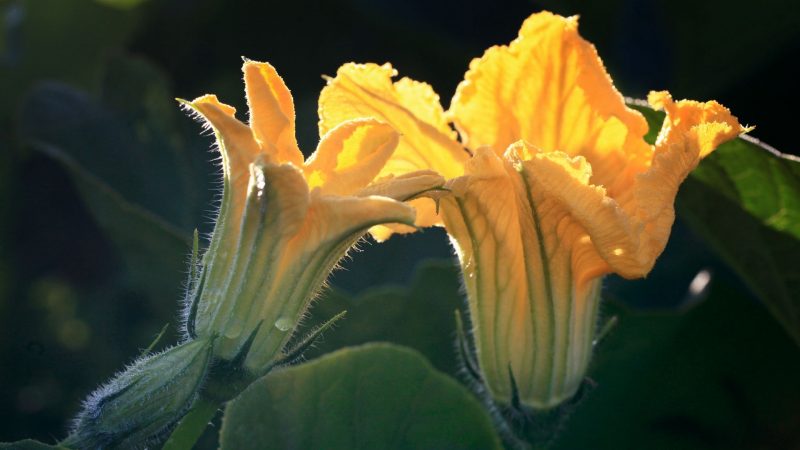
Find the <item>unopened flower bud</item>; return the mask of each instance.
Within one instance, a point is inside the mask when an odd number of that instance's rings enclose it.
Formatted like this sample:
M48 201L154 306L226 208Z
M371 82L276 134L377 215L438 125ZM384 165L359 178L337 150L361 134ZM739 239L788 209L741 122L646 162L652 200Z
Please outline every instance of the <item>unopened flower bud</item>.
M166 351L140 359L90 395L76 419L72 433L62 444L71 448L89 449L144 448L163 439L178 421L190 408L205 380L211 360L212 344L209 339L198 339L172 348Z

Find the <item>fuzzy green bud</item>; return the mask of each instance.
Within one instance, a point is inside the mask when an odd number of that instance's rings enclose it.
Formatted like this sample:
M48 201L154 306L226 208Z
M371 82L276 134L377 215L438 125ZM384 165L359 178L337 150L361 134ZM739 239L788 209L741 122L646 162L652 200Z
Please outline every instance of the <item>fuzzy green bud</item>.
M140 359L90 395L74 422L73 432L62 444L69 447L84 449L144 448L161 441L190 408L204 382L211 362L212 342L208 339L200 339L179 345L163 352Z

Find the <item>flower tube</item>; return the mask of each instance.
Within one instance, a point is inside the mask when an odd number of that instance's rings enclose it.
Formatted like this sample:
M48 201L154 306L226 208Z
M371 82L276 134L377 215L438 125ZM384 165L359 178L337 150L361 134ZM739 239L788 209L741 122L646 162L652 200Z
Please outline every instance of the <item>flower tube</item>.
M518 400L535 409L549 409L574 396L586 373L595 336L602 277L613 272L630 279L646 276L666 245L674 218L674 201L680 184L700 160L722 143L747 131L727 109L715 102L673 101L667 92L650 93L650 105L666 110L666 117L655 146L643 140L649 126L641 114L627 107L608 75L594 47L578 35L576 17L566 18L545 12L530 16L511 45L493 47L472 62L446 113L430 86L404 78L393 83L394 70L389 65L345 64L329 82L320 97L320 129L324 131L357 117L372 117L390 124L402 134L395 152L383 169L383 174L401 175L414 170L431 169L445 176L451 195L442 198L439 213L429 204L418 205L418 225L445 225L458 255L466 288L480 378L496 401L506 405ZM383 229L384 236L406 228ZM450 124L454 125L461 139L457 141Z
M236 119L234 108L219 102L214 95L203 96L184 104L207 122L216 134L224 174L221 207L208 249L203 258L200 276L190 294L186 323L187 333L192 337L215 337L215 357L228 361L240 360L246 370L257 374L277 361L306 309L340 259L371 226L387 223L414 225L415 210L402 202L441 185L444 181L438 174L425 170L407 172L399 176L376 178L396 148L400 135L390 126L372 118L344 121L323 135L315 153L305 161L295 139L294 105L289 91L273 67L266 63L246 61L243 68L250 119L248 126Z

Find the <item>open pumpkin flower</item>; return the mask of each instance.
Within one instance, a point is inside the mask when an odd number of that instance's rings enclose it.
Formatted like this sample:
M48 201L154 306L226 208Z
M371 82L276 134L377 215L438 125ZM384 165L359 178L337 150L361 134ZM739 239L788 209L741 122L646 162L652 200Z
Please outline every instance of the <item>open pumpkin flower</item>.
M342 65L320 97L320 131L326 131L356 117L373 117L390 124L402 134L397 149L383 169L383 174L401 175L419 169L432 169L447 178L452 195L443 198L439 215L426 204L420 214L430 224L444 224L454 244L463 270L480 375L495 400L506 405L519 401L538 410L554 407L574 395L585 376L594 340L602 276L613 272L630 279L646 276L665 247L674 219L673 204L679 185L702 158L722 143L746 131L729 111L715 102L673 101L666 92L650 93L650 105L667 110L666 118L654 147L643 139L649 127L642 115L626 106L593 47L578 35L576 17L566 18L544 12L530 16L511 45L491 47L481 58L473 60L464 80L458 87L449 111L444 112L430 86L406 79L391 82L395 73L389 65ZM449 122L459 131L461 143L457 142Z
M241 359L246 369L257 373L277 360L305 310L336 264L370 227L386 223L414 225L415 210L402 202L443 184L442 176L428 170L410 171L376 180L398 144L399 135L391 126L371 118L343 121L322 136L316 152L305 161L296 141L294 107L291 94L273 67L266 63L246 61L243 67L250 120L249 126L235 118L235 109L218 101L214 95L203 96L184 104L200 115L214 130L221 155L224 175L221 208L209 247L203 258L201 274L187 312L187 332L193 336L216 336L215 355L225 360Z

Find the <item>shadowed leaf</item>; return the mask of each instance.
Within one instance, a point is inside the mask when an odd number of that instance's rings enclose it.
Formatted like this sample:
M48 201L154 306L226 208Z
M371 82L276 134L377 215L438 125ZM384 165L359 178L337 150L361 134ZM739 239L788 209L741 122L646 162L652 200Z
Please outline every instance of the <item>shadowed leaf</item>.
M577 407L553 449L593 448L598 449L642 448L655 449L749 449L760 448L793 449L800 445L800 419L796 407L800 402L800 350L774 323L762 307L728 285L714 282L707 299L685 313L636 313L611 303L606 305L607 313L619 315L619 323L608 335L595 356L588 375L596 386Z
M254 383L226 409L221 435L221 449L305 449L318 448L352 450L369 449L501 449L490 420L477 399L454 380L437 371L419 354L408 349L386 344L373 344L339 351L306 364L274 372Z

